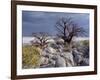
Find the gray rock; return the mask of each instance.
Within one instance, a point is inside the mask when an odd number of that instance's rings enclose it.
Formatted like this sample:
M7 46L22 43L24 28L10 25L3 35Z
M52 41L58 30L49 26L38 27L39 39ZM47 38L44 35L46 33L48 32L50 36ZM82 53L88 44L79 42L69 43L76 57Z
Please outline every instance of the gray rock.
M48 53L44 50L44 52L43 50L41 56L45 56L46 55L50 53Z
M40 68L46 68L51 67L55 67L55 61L51 59L49 59L47 64L41 64Z
M59 52L63 52L64 47L60 45L59 46L59 50L58 48Z
M84 57L89 58L89 46L82 46L78 48L78 51L82 52Z
M46 64L39 67L42 68L47 68L54 67L54 65L52 64Z
M50 59L55 60L58 58L56 56L58 55L55 55Z
M49 59L49 63L53 65L54 67L55 65L55 60L51 59Z
M57 56L55 62L55 67L66 67L66 63L64 59L65 58L63 58L58 55Z
M74 61L77 66L83 59L83 54L82 53L77 51L78 50L73 50L72 52Z
M74 66L75 64L74 63L73 56L71 52L64 52L60 55L65 58L66 62L66 65L69 66Z
M45 52L50 53L56 53L56 50L51 47L47 47L45 50Z
M40 65L48 64L49 58L45 57L42 56L40 61Z
M88 58L84 58L80 63L79 65L82 66L89 66L89 59Z

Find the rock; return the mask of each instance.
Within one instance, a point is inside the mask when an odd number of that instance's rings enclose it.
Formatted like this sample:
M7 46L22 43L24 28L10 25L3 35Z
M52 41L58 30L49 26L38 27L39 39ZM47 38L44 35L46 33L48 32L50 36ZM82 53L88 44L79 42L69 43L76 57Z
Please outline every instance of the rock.
M89 46L81 46L83 47L79 47L78 50L78 51L82 52L84 57L89 58Z
M86 58L89 58L89 47L84 47L84 55L82 55Z
M65 58L66 62L66 65L69 66L74 66L74 62L72 53L70 52L64 52L60 55Z
M57 49L58 48L56 43L51 43L50 46L51 47L55 49Z
M74 61L77 66L80 62L81 62L83 58L83 54L80 52L78 52L75 48L72 52Z
M80 63L79 65L82 66L89 66L89 59L88 58L84 58Z
M46 64L39 67L42 68L47 68L54 67L54 65L50 64Z
M58 58L56 56L58 55L53 55L55 56L51 56L53 57L50 59L55 60Z
M47 47L46 50L46 52L51 53L56 53L56 50L51 47Z
M60 51L58 52L63 52L64 47L60 45L57 46L59 46L58 50Z
M49 59L49 63L53 65L54 67L55 65L55 60L51 59Z
M42 56L40 61L40 65L48 64L49 58L45 57Z
M66 67L66 63L64 59L65 58L63 58L58 55L56 57L55 63L55 67Z
M44 56L48 54L46 51L42 51L41 57L42 56Z
M48 53L47 54L44 50L42 55L43 57L52 58L53 56L53 54Z
M42 68L53 67L55 67L55 61L51 59L49 59L47 64L43 64L39 67Z

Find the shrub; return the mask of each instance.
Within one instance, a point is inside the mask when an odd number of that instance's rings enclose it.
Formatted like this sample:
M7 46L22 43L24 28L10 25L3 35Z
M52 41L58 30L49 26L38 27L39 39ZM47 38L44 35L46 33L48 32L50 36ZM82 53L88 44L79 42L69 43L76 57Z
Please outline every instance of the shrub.
M22 55L22 67L25 68L34 68L38 67L39 63L40 55L40 53L36 47L27 45L28 46L23 46L22 52L23 50Z
M89 47L89 40L84 40L76 42L75 43L74 41L72 45L77 48L80 47Z
M89 40L84 40L82 43L83 46L89 46Z

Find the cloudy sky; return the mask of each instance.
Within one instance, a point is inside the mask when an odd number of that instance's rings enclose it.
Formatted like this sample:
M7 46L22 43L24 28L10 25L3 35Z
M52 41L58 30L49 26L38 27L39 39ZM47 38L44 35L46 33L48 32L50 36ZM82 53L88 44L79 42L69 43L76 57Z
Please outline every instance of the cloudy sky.
M57 22L59 18L63 17L67 18L65 17L71 17L75 23L76 23L80 26L87 30L87 33L89 33L89 14L87 13L69 13L55 12L46 12L32 11L22 11L22 28L23 32L22 30L23 37L27 36L31 36L33 32L47 32L51 35L53 35L57 34L56 27L55 29L56 22Z

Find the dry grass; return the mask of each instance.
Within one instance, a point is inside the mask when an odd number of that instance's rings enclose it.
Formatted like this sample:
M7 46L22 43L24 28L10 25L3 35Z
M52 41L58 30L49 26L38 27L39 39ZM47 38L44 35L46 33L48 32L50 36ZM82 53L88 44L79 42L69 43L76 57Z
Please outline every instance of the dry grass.
M22 52L23 50L22 55L22 67L25 68L35 68L39 66L40 54L40 53L36 47L28 45L24 46L23 47Z

